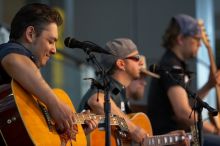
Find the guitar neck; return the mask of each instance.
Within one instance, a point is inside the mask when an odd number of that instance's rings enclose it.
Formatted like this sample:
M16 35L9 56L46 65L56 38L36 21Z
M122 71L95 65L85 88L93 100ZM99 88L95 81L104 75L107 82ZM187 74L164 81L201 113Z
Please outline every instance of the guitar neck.
M201 29L202 40L204 44L207 49L210 62L211 69L211 73L212 73L214 77L216 72L217 72L217 68L214 57L210 43L208 36L206 33L206 32L203 21L201 20L200 19L199 23L198 23ZM215 87L216 87L216 93L217 97L216 95L217 99L216 97L217 103L217 108L220 109L220 88L217 84Z
M75 120L74 124L85 124L85 120L89 120L93 119L94 120L98 120L98 123L101 124L105 122L105 116L103 115L87 114L83 113L76 113L75 116ZM118 123L115 117L114 116L110 116L110 124L113 125L118 125Z
M213 76L215 76L216 71L217 73L217 68L214 57L211 46L209 46L211 45L206 43L205 45L208 51L209 61L210 59L210 63L211 69L210 67L212 74L213 72ZM217 85L215 86L217 98L217 107L219 110L220 106L220 98L219 100L220 96L220 89L219 85Z
M210 67L212 74L213 72L213 76L215 76L215 74L217 71L217 65L216 67L214 56L212 52L212 49L209 44L207 45L206 46L207 50L208 48L208 52L210 63L211 69ZM216 104L217 102L217 108L220 109L220 88L218 84L215 85L216 93L216 102L217 100Z
M193 139L191 133L187 133L186 136L185 136L178 134L173 134L161 135L148 137L144 143L145 146L157 146L166 145L177 144L181 142L187 138L191 141Z

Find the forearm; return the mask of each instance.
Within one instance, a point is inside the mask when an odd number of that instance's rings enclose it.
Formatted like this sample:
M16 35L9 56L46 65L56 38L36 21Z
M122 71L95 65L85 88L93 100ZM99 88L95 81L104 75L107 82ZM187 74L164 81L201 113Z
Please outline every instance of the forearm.
M197 118L193 118L198 116L197 115L197 113L194 117L194 112L192 112L192 109L189 103L188 96L184 88L183 88L179 86L173 86L175 87L171 87L168 91L168 96L170 100L173 110L175 114L175 117L177 117L178 122L184 125L185 126L190 127L194 122ZM190 115L191 113L191 117Z
M178 123L179 123L185 127L189 127L193 125L194 125L194 124L197 120L197 114L198 113L194 113L193 111L192 115L191 112L183 112L180 114L176 114L177 119ZM190 113L191 115L190 117ZM195 116L194 114L195 114L196 114Z
M5 57L2 63L2 64L7 73L15 80L27 91L32 95L33 95L39 98L43 102L47 105L49 105L52 103L50 102L55 102L58 100L56 96L53 92L49 86L45 81L41 75L40 71L39 70L33 62L27 58L24 57L20 55L12 55ZM11 59L13 58L14 60Z

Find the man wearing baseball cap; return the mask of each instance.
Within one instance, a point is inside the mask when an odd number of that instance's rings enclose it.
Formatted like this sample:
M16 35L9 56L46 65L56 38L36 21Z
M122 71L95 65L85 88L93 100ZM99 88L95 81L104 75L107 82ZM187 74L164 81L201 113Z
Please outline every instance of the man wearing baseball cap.
M101 55L100 60L101 65L107 73L108 78L110 83L111 109L112 114L117 114L125 119L129 129L130 134L132 139L140 144L147 135L147 134L144 130L132 123L126 115L121 111L125 111L124 101L126 97L125 98L125 93L124 89L129 85L131 81L140 77L140 71L142 64L140 60L140 56L136 46L130 39L124 38L117 38L106 43L105 50L111 53L113 55ZM96 88L91 87L85 95L82 100L78 109L78 111L85 109L89 109L93 112L97 114L104 114L104 94L103 90L98 91Z
M129 112L128 106L126 104L126 96L125 89L132 81L141 78L141 72L148 73L146 70L143 70L143 62L135 44L130 39L126 38L117 38L106 43L105 50L111 53L113 55L102 55L100 59L102 66L107 73L108 78L110 83L110 91L111 113L117 115L124 118L128 126L129 133L131 137L131 139L138 143L143 143L148 134L147 134L145 130L140 127L136 125L130 120L126 114ZM97 114L104 114L104 94L103 90L97 91L97 88L91 87L88 91L84 96L80 104L78 111L79 112L84 109L89 109L93 112Z
M160 134L165 133L171 130L183 129L189 131L191 126L193 125L197 119L197 112L194 120L194 116L188 117L192 111L192 109L189 103L189 98L184 87L185 87L189 87L190 76L190 72L186 63L187 60L196 57L199 48L201 44L200 40L201 38L201 30L198 24L198 21L190 16L183 14L173 16L163 36L163 40L162 45L166 50L164 54L159 62L159 66L166 68L175 69L180 69L184 71L181 73L174 73L160 72L160 79L158 80L153 79L150 85L148 99L148 111L147 113L152 123L153 130L155 134ZM220 83L220 72L217 72L215 78L211 73L208 81L197 93L199 97L204 98L210 90L211 88ZM220 137L214 135L210 135L204 134L204 145L220 145ZM218 129L210 124L206 124L203 129L208 133L216 133L220 134ZM185 86L183 87L178 82Z

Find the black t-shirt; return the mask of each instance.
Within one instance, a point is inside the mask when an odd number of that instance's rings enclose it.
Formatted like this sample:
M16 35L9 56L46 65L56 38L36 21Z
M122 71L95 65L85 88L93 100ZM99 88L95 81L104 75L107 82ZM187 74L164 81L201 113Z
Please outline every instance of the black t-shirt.
M28 57L34 62L36 62L36 57L34 57L34 55L27 49L22 45L16 42L12 41L9 42L4 44L1 44L0 47L0 62L1 62L3 58L7 55L11 53L15 53L23 55ZM11 78L6 72L0 63L0 85L9 83L11 82Z
M152 126L154 134L163 134L169 132L173 130L177 130L179 129L179 125L177 121L175 119L175 115L168 97L167 93L169 88L173 86L181 84L182 85L187 86L187 85L189 78L187 67L185 63L178 58L177 57L174 53L170 51L166 51L159 63L159 65L162 69L162 67L166 68L170 70L170 72L162 71L159 72L159 73L161 77L160 79L152 79L149 90L148 99L148 104L147 115L149 116ZM179 69L183 71L179 73L172 72L172 69Z

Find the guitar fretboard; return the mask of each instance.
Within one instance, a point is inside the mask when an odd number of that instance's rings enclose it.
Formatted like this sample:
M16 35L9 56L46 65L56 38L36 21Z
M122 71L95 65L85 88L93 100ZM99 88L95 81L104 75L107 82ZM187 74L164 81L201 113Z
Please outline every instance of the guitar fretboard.
M84 124L85 120L89 120L93 119L94 120L98 120L99 124L101 124L105 123L105 116L103 115L88 114L82 113L75 113L75 120L74 124ZM110 115L110 125L115 125L119 126L122 131L128 131L128 128L126 123L124 119L119 117L115 115Z
M104 115L87 114L83 113L76 113L75 116L75 124L84 124L85 119L86 120L92 120L90 119L97 120L98 120L100 124L101 123L104 123L105 117ZM117 122L113 117L112 115L110 119L111 124L112 124L116 125L117 123Z
M187 133L186 136L175 134L160 135L156 136L149 137L145 140L144 144L147 146L157 146L166 145L177 144L182 141L186 139L187 138L191 141L193 139L191 134L189 133Z

